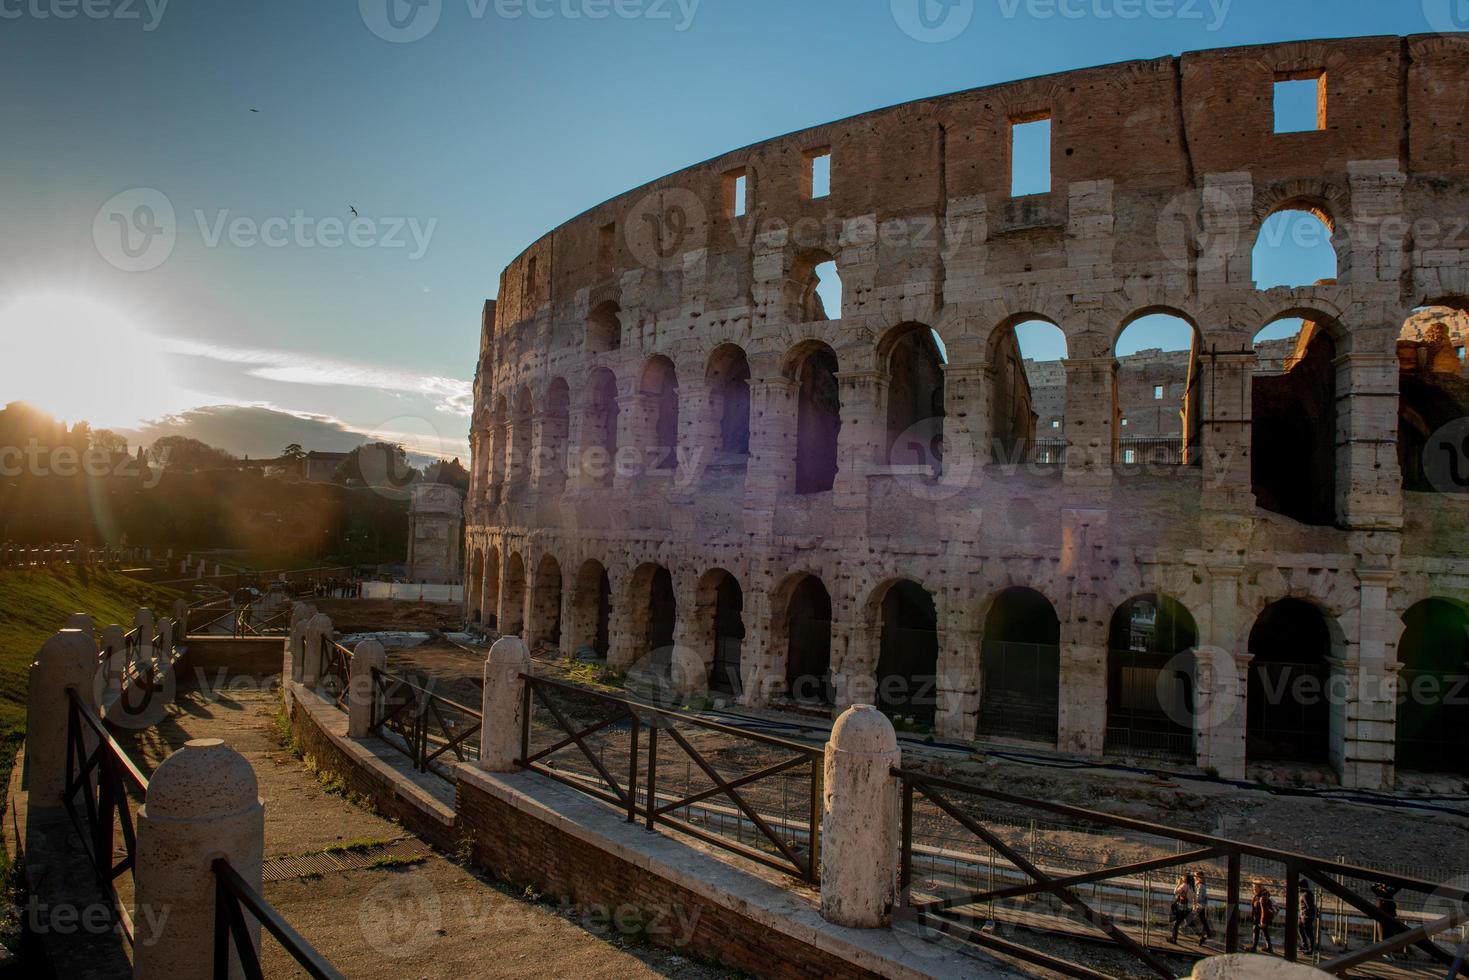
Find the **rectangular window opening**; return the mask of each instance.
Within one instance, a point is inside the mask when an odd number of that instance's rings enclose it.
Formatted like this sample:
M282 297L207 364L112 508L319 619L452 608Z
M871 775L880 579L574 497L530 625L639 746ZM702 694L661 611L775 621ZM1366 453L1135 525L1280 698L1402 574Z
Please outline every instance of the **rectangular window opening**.
M748 213L749 201L748 197L749 185L749 175L746 169L742 168L726 174L724 178L724 193L726 214L730 217L743 217Z
M1124 450L1124 462L1128 464L1132 464L1136 462L1136 451L1132 449Z
M1164 386L1160 385L1155 385L1153 391L1154 400L1162 400L1164 396Z
M1278 75L1274 85L1274 133L1279 134L1320 131L1327 129L1327 89L1325 72L1285 73Z
M803 170L802 191L806 199L820 199L830 196L831 164L831 149L824 147L807 151L805 155L805 166Z
M1049 193L1052 186L1052 122L1049 114L1013 121L1011 132L1011 160L1012 196L1017 197Z
M1051 429L1060 429L1060 420L1054 418L1051 422Z

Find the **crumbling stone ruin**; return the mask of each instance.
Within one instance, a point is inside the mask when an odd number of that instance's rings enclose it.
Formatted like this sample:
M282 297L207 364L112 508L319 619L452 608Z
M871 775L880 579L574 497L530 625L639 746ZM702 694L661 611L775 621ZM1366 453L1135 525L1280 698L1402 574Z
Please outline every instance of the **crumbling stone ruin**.
M469 617L569 653L590 648L618 668L700 657L713 693L746 704L830 708L869 701L948 740L1009 737L1075 754L1166 757L1240 777L1254 761L1329 765L1347 787L1391 787L1397 768L1463 770L1469 711L1451 685L1469 655L1469 421L1461 356L1469 291L1469 38L1430 36L1319 41L1208 51L1030 79L897 106L743 148L618 196L549 232L510 264L484 313L471 436L475 467L465 529ZM1303 211L1330 229L1336 277L1293 287L1256 288L1251 253L1268 218ZM1193 341L1159 368L1117 356L1118 336L1139 318L1163 313L1186 323ZM1133 382L1155 390L1168 444L1153 454L1131 448L1121 406ZM1017 129L1049 126L1048 189L1017 193ZM1273 87L1293 81L1318 86L1316 128L1277 133ZM1067 357L1042 371L1025 363L1014 328L1037 320L1060 329ZM1283 339L1255 340L1281 319L1300 321ZM839 310L817 288L835 274L842 288Z

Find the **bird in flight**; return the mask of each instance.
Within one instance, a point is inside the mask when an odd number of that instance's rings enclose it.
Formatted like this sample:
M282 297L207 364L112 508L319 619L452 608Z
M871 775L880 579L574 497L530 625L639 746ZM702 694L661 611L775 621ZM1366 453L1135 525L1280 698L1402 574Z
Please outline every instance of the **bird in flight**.
M349 210L354 217L358 217L358 212L356 208L349 205Z
M253 108L253 107L249 109L249 112L254 113L258 113L261 111L257 108Z

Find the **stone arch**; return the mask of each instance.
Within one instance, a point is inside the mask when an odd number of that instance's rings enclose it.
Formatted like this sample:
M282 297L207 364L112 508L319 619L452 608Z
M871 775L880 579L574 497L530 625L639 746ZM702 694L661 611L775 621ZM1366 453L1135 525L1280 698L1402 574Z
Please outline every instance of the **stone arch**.
M566 457L569 435L571 400L569 385L563 377L557 376L550 381L544 401L545 408L542 423L542 439L538 454L536 480L546 496L558 496L564 488L567 479L568 467Z
M1105 752L1121 755L1193 760L1193 742L1194 688L1192 651L1199 645L1199 631L1193 615L1180 600L1161 592L1138 594L1115 607L1108 626L1107 687L1107 720Z
M466 581L466 603L469 622L475 624L483 622L483 610L482 606L485 569L485 554L483 548L472 544L470 549L469 574Z
M608 299L598 304L589 312L585 322L584 349L590 354L600 354L620 350L622 342L621 308L615 300Z
M994 462L1029 461L1058 464L1064 459L1067 379L1064 364L1068 350L1066 334L1055 319L1038 313L1024 312L1007 316L994 327L986 341L985 359L990 379L990 457ZM1053 329L1061 344L1061 360L1026 359L1018 330L1032 324L1044 324Z
M499 605L501 566L499 549L491 543L486 549L481 602L482 622L491 629L497 629L499 621L498 609Z
M877 344L877 357L888 382L886 397L887 430L886 441L889 464L896 466L916 466L936 473L941 469L944 404L944 355L936 332L926 324L910 322L891 328Z
M1338 655L1327 613L1318 605L1302 598L1286 597L1268 603L1255 619L1248 637L1248 650L1251 656L1247 690L1246 735L1246 762L1277 761L1325 764L1331 760L1334 722L1339 722L1343 706L1330 703L1331 658Z
M1397 647L1401 668L1397 675L1396 766L1404 770L1469 774L1469 679L1469 603L1435 596L1413 604L1402 616L1403 631Z
M1266 345L1272 341L1260 341L1269 325L1256 334L1257 367L1252 382L1252 420L1251 459L1252 488L1259 506L1306 524L1331 526L1337 522L1338 425L1337 338L1343 334L1338 320L1304 320L1291 351L1276 364ZM1273 322L1293 318L1289 313Z
M510 445L510 459L508 465L509 481L512 487L528 480L531 472L532 456L532 427L535 410L535 402L531 388L528 384L521 387L517 393L510 425L509 441Z
M489 479L489 502L492 507L497 505L503 496L503 491L506 480L509 446L508 442L509 410L507 397L502 394L496 398L491 416L491 437Z
M1188 465L1200 462L1203 411L1200 362L1203 340L1197 321L1184 310L1164 305L1149 305L1133 311L1119 322L1113 339L1112 404L1112 456L1114 463ZM1188 333L1189 343L1183 357L1176 356L1178 351L1160 347L1122 355L1124 337L1132 330L1151 330L1158 338L1165 331L1175 334Z
M876 670L878 707L886 713L910 718L919 726L932 726L936 718L938 657L939 653L937 607L933 594L911 578L890 579L878 587L868 600L866 621L879 640Z
M1058 733L1060 680L1060 619L1053 605L1043 593L1026 586L1010 586L989 599L981 637L981 695L978 725L978 736L1014 738L1055 743Z
M835 693L832 681L832 598L821 578L815 573L803 571L789 574L772 593L771 648L784 660L785 696L801 704L829 707L835 703Z
M695 593L694 628L693 640L708 669L708 690L738 697L743 693L742 670L742 653L746 630L743 614L744 594L737 577L723 568L715 568L705 573L698 581Z
M1465 472L1464 432L1469 429L1469 388L1463 374L1465 347L1469 340L1469 306L1436 305L1419 309L1406 319L1397 342L1399 388L1398 419L1398 459L1403 489L1414 492L1469 494L1469 472Z
M597 367L588 374L585 407L582 414L580 457L576 464L582 469L590 483L602 486L612 486L617 466L620 407L617 378L609 368Z
M790 281L793 285L793 291L790 297L788 315L791 322L806 323L841 319L843 311L840 305L834 310L826 309L826 303L818 291L825 284L827 276L835 276L837 292L845 304L845 296L840 268L833 253L813 247L798 250L793 263Z
M837 379L838 363L836 355L830 346L818 341L805 341L791 350L784 360L784 373L797 383L796 430L796 494L823 493L832 489L836 477L839 432L842 424L840 387Z
M569 643L573 653L589 648L598 658L606 660L610 646L610 629L612 609L612 588L607 569L600 561L590 558L583 562L577 571L572 590L571 605L573 628Z
M1341 219L1352 214L1347 194L1323 182L1307 179L1301 179L1279 183L1259 191L1253 202L1254 212L1249 231L1252 261L1252 282L1260 282L1258 271L1253 269L1254 257L1263 241L1267 223L1280 214L1297 213L1309 216L1327 232L1335 257L1335 275L1323 278L1331 282L1344 283L1349 281L1352 251L1348 224ZM1316 283L1296 283L1286 288L1309 288Z
M668 356L659 354L648 359L644 364L639 383L639 393L644 398L647 417L644 432L648 442L645 448L656 452L654 469L669 470L677 466L679 419L678 380L675 364Z
M532 648L539 646L560 647L562 638L561 613L563 582L561 566L555 557L549 553L543 555L536 568L531 597L531 625L533 632L529 644Z
M666 672L671 663L672 650L677 623L677 601L672 575L668 568L655 562L645 562L633 570L627 585L628 616L627 623L630 634L633 661L646 660L656 669Z
M519 551L513 551L506 562L502 590L503 623L499 631L506 635L523 635L525 626L526 579L527 575L524 559Z
M750 391L751 369L744 349L734 343L724 343L715 348L706 362L705 377L708 393L707 407L709 426L714 439L716 457L730 460L748 457L750 452Z

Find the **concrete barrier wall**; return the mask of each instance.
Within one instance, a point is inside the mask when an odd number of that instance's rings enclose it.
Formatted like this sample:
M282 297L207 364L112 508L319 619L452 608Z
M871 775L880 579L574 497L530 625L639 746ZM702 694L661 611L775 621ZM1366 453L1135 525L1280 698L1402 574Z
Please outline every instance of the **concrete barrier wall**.
M353 632L396 629L417 630L442 629L459 629L464 623L463 607L458 603L420 603L415 601L380 599L341 599L315 598L310 601L318 610L330 617L336 629L342 632Z

